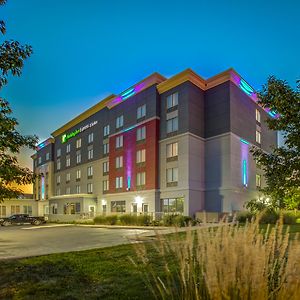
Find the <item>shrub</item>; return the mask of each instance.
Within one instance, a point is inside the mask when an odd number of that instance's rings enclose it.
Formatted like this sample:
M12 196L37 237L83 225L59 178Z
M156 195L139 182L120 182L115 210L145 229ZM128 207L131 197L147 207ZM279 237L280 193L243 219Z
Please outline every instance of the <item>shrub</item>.
M118 216L116 215L110 215L106 216L100 215L94 218L94 223L97 224L111 225L115 225L116 224L118 220Z
M258 220L252 221L244 226L232 226L226 223L221 226L208 228L201 228L194 230L188 230L185 235L176 234L177 238L172 239L162 238L157 232L157 241L153 243L139 243L135 244L137 256L133 262L140 272L142 277L152 293L155 299L185 299L189 300L234 299L257 299L261 300L274 299L289 299L294 300L298 299L300 292L300 266L299 262L300 248L296 240L289 242L289 235L288 230L284 230L281 223L274 226L267 232L261 234L258 224ZM157 268L157 259L162 263L161 268Z
M98 215L100 216L96 216L94 219L94 223L97 224L106 224L106 216Z
M122 225L136 225L137 223L137 216L135 215L125 214L121 214L119 218L121 226Z
M174 226L183 227L196 224L196 221L194 220L190 217L177 214L167 214L166 216L165 214L162 221L164 226Z
M248 222L246 221L251 222L252 218L254 218L255 215L253 213L246 211L241 211L243 212L238 212L236 216L236 221L238 221L240 223L245 223Z
M106 217L106 222L107 222L106 224L110 225L114 225L116 224L118 220L118 216L116 215L109 215L107 216Z
M148 215L141 215L137 216L137 221L136 225L143 226L149 226L152 220L151 220L152 218Z

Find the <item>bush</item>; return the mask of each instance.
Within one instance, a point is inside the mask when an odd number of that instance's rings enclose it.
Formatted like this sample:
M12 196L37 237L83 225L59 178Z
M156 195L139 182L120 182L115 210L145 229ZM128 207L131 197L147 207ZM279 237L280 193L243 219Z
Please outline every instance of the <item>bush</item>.
M243 212L238 212L236 216L236 220L240 223L245 223L248 222L246 221L251 222L252 218L254 218L255 215L253 213L246 211L241 211Z
M116 224L118 220L118 216L116 215L109 215L107 216L106 217L106 222L107 222L106 224L110 225L114 225Z
M137 216L135 215L125 214L121 214L119 218L121 226L122 225L136 225L137 223Z
M259 216L259 223L262 224L276 224L276 223L279 219L279 213L273 210L269 210L262 212Z
M140 215L138 216L137 217L137 221L136 225L143 226L149 226L151 222L151 217L148 215Z
M111 225L115 225L116 224L118 220L118 216L116 215L111 215L107 216L99 215L94 218L94 223L97 224Z
M106 224L106 216L98 215L100 216L96 216L94 219L94 223L97 224Z
M163 220L163 225L166 226L174 226L183 227L196 224L196 221L191 218L192 217L175 214L167 214L169 215L164 215Z

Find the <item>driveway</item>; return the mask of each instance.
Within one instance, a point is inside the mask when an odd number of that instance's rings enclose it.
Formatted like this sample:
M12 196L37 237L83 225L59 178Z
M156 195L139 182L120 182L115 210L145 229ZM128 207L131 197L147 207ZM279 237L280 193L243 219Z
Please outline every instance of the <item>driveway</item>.
M30 225L25 225L19 226L0 227L0 259L17 258L22 257L33 256L73 251L76 251L113 246L133 242L136 235L145 234L148 230L138 229L114 229L90 227L83 227L71 225L43 225L38 227Z

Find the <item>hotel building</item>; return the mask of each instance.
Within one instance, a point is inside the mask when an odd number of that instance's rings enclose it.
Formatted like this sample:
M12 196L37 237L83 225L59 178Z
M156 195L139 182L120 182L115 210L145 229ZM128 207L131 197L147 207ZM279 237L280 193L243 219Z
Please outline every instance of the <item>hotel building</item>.
M258 196L258 187L264 184L262 172L253 159L250 150L251 146L259 147L268 152L271 146L277 146L277 132L267 129L266 119L276 117L274 113L258 105L255 91L235 70L230 69L206 80L188 69L168 79L157 73L153 74L119 94L107 97L53 132L51 137L39 145L33 157L35 172L41 175L34 185L34 196L36 200L44 201L44 213L52 215L62 215L90 213L125 213L179 212L191 216L200 211L221 212L232 212L242 210L245 202Z

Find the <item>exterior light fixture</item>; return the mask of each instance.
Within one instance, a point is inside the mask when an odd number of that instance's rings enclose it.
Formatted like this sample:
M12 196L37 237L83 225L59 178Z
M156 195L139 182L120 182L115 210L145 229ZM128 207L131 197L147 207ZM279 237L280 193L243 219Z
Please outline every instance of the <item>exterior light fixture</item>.
M143 198L141 196L137 196L135 197L135 201L137 204L141 204L143 202Z

